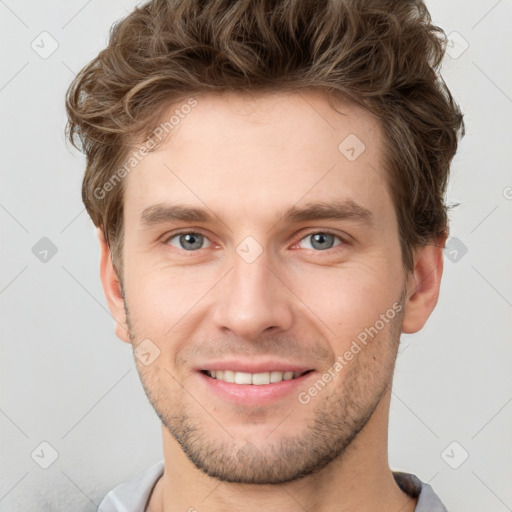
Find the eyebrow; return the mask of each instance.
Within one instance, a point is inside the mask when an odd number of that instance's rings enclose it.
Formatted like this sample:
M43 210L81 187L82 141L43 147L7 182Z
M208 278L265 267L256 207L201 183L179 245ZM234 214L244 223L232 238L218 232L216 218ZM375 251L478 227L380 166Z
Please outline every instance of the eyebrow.
M294 206L285 211L280 218L280 222L291 223L297 223L306 221L325 220L331 219L334 220L350 220L357 221L371 225L373 224L373 215L370 210L358 204L351 200L348 201L322 202L308 204L303 207Z
M275 223L296 223L321 220L346 220L357 221L372 226L374 217L371 211L351 200L346 201L322 202L309 203L302 207L293 206L278 215L279 221ZM161 223L180 222L215 223L215 217L206 209L179 204L158 203L144 209L140 216L140 222L143 227L150 227ZM216 217L222 220L221 216Z

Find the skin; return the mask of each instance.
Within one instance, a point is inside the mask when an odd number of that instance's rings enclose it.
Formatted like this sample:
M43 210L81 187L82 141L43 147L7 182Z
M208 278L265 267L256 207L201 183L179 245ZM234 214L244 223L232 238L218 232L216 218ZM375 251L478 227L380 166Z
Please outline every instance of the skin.
M244 510L317 511L413 511L417 502L402 492L395 482L388 464L387 442L392 376L401 332L414 333L422 328L437 303L442 272L444 238L414 251L414 270L406 275L402 264L396 216L382 170L383 138L377 118L358 107L339 101L338 113L330 107L325 96L317 92L292 93L283 91L249 96L236 93L195 95L198 103L158 149L148 154L125 178L123 268L122 287L101 229L97 229L101 250L101 277L109 308L117 323L116 336L136 348L146 338L161 352L148 366L135 359L143 387L162 422L165 471L152 493L148 509L152 512ZM198 370L221 358L296 363L312 369L295 391L261 405L226 399L212 390ZM327 219L291 223L281 219L284 209L320 201L327 203L351 200L372 212L372 225L353 219ZM349 348L358 335L399 302L403 308L305 405L298 400L297 393L307 391ZM142 211L163 201L205 208L215 215L213 223L165 221L145 227L141 222ZM351 162L337 148L350 133L365 143L365 152ZM248 235L258 243L262 254L249 264L236 249ZM177 230L205 235L188 243L176 235ZM312 235L327 231L335 234L316 245Z

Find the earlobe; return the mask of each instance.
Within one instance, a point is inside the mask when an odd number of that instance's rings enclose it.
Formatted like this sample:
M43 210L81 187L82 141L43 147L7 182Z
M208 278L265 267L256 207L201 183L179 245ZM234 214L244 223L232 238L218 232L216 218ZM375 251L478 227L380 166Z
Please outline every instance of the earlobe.
M131 343L127 324L124 300L119 279L112 263L111 252L104 235L103 229L98 227L97 234L100 245L100 276L103 288L109 309L116 323L115 331L118 338L125 342Z
M434 244L420 247L414 253L414 270L409 274L407 286L407 295L405 301L405 310L402 323L402 332L409 334L417 332L422 329L435 307L438 300L441 280L443 269L443 248L446 240L446 236L442 236Z

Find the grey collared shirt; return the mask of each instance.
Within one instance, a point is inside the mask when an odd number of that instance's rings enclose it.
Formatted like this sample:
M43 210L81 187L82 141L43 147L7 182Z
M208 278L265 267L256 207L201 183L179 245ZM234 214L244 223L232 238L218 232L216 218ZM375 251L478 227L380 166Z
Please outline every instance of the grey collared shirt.
M142 512L146 510L150 495L156 483L164 471L164 461L162 460L123 483L117 486L106 494L98 507L97 512ZM423 483L419 478L412 474L400 472L393 472L395 480L400 488L407 494L419 500L414 512L448 512L429 484Z

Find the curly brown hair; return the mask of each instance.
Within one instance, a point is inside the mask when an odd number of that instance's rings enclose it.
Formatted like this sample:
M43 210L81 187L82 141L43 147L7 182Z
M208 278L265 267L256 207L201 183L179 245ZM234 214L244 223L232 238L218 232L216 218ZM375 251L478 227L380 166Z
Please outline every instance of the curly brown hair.
M384 138L384 167L397 216L404 269L413 270L413 248L433 243L448 232L448 208L444 199L451 162L464 131L463 116L439 72L446 45L446 36L442 29L432 24L431 16L422 0L153 0L142 5L112 27L108 44L73 80L65 96L68 119L67 134L71 143L85 152L87 164L82 186L82 199L94 224L103 228L119 278L122 278L123 208L123 180L116 186L106 187L125 162L134 144L149 135L165 105L194 93L230 91L246 92L317 89L325 92L332 106L331 96L349 99L379 117Z

